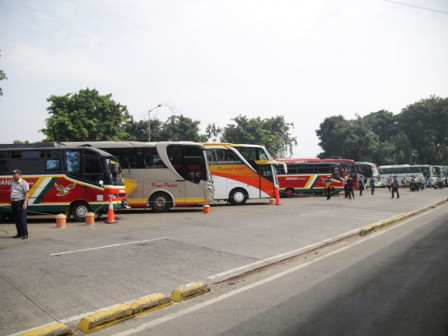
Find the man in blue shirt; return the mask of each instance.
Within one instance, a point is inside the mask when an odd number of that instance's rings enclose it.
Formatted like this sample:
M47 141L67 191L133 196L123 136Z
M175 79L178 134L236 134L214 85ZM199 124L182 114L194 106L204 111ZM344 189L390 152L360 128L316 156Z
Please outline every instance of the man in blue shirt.
M29 185L26 181L21 178L23 172L19 169L16 169L12 172L13 176L13 180L11 184L11 192L10 196L11 202L11 208L14 220L16 225L17 234L11 238L19 238L26 239L28 238L27 219L27 204L29 196Z

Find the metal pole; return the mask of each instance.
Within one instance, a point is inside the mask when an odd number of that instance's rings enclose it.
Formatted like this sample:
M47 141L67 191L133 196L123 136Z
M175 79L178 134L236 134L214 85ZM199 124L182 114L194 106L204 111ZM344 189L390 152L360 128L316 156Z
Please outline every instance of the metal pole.
M153 108L148 111L148 142L150 142L151 131L150 126L150 115L151 111L155 110L155 109L160 107L163 105L160 104L158 105L157 106Z

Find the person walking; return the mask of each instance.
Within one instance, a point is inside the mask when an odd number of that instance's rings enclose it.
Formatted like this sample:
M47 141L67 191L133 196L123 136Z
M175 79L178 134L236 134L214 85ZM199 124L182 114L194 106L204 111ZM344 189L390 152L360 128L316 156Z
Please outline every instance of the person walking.
M331 199L331 195L333 188L333 182L331 177L330 176L326 176L328 177L324 180L324 185L325 193L327 197L327 200L329 200Z
M390 198L394 198L395 191L397 194L397 199L399 199L399 190L398 192L399 187L399 183L396 175L394 175L392 183L392 197Z
M13 180L11 184L10 195L11 205L11 209L17 231L17 234L11 238L19 238L26 239L28 238L27 219L27 204L29 197L29 185L26 181L22 179L22 172L20 169L16 169L12 172L13 176Z
M362 196L362 193L364 189L364 178L360 178L359 181L359 188L360 194L358 195Z
M375 187L375 183L373 177L372 177L369 182L371 190L371 195L374 195Z

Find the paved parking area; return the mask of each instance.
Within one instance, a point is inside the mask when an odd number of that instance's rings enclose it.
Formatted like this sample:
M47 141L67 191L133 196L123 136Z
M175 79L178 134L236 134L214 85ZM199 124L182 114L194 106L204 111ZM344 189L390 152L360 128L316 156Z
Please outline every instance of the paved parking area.
M169 295L173 289L188 283L200 281L213 281L217 278L245 270L245 265L253 265L323 241L369 224L448 199L448 190L428 190L412 193L406 189L401 189L401 198L392 200L386 189L377 189L374 197L367 192L351 201L339 196L328 201L322 197L300 197L281 200L283 205L269 205L267 200L252 201L245 206L230 206L219 204L212 206L210 214L204 214L201 208L176 209L164 214L155 214L149 211L116 211L117 224L104 224L104 217L92 228L81 223L69 222L66 229L56 228L54 217L32 218L29 224L30 238L26 241L9 238L15 234L14 224L0 224L0 287L0 335L7 335L55 321L73 322L79 320L79 316L96 310L158 292Z

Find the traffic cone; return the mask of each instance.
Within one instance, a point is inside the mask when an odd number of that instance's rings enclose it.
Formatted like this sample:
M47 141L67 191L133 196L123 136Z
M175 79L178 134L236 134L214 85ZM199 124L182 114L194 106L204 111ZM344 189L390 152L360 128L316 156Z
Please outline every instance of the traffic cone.
M110 199L109 197L109 201L108 218L106 222L104 223L109 224L117 223L117 221L115 219L113 206L111 197Z
M277 187L275 187L275 193L276 203L274 204L278 205L281 205L279 192L279 188Z

